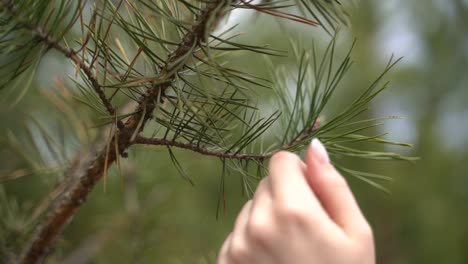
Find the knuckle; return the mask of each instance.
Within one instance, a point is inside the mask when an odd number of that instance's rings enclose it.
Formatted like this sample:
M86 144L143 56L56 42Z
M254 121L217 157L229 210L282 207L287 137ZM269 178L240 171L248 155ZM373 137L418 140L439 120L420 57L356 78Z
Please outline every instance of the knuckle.
M354 259L355 259L354 263L372 263L375 258L374 246L373 244L363 243L356 243L354 248L353 249L354 254Z
M277 211L279 218L284 220L291 221L296 222L294 223L304 224L310 221L311 220L311 216L305 208L304 208L298 203L290 201L284 201L278 206Z
M241 261L246 259L248 255L248 249L245 243L238 238L233 238L230 248L228 253L230 258L235 259L233 260Z
M260 180L259 184L258 182L257 191L255 192L263 191L268 189L269 182L269 178L268 176Z
M365 243L367 244L372 243L373 245L374 238L373 231L371 227L368 223L365 223L359 228L357 236L361 240Z
M373 261L363 261L367 259L371 260L375 258L373 233L370 225L366 224L355 230L356 233L352 236L354 236L350 241L351 244L349 248L353 254L355 261L354 263L359 263L358 260L360 260L360 263L370 263Z
M274 231L274 225L265 217L253 216L248 226L248 233L250 238L253 242L263 246L266 246L272 240Z

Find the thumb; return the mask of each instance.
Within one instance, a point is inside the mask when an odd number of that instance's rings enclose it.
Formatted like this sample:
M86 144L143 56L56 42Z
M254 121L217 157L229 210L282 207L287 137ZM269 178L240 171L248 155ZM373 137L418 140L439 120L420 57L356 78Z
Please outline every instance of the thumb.
M360 210L348 185L344 178L334 167L331 163L325 146L316 138L314 138L307 150L305 159L307 168L306 171L306 178L312 189L322 204L325 210L338 226L340 226L345 232L355 230L357 226L367 223Z

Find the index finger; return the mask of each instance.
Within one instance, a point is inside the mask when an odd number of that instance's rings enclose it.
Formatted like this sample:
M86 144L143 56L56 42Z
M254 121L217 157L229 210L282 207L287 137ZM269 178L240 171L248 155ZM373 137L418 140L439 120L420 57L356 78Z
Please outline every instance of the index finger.
M316 215L321 215L326 216L325 212L310 186L309 185L305 177L305 165L299 157L291 152L282 151L273 155L270 161L269 168L273 200L278 202L289 209L293 209L304 210L308 212L312 212Z

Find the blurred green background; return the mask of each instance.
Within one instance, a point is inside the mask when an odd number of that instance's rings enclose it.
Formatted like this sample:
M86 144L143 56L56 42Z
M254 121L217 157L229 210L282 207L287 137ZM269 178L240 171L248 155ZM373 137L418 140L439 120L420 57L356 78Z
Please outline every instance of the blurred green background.
M345 160L351 167L390 175L395 180L385 186L393 193L389 195L350 177L349 182L374 230L377 248L378 263L468 263L468 0L396 0L378 1L364 0L352 6L350 34L343 28L344 41L338 43L345 49L349 48L350 36L356 36L357 42L353 55L355 64L335 99L333 106L339 109L355 91L375 78L392 54L405 57L387 77L391 82L391 87L375 100L372 106L372 116L404 116L404 119L386 121L385 125L375 129L390 134L385 138L414 144L413 148L388 148L405 155L422 157L417 163ZM123 179L119 177L114 166L109 174L106 193L101 182L65 231L53 256L49 259L49 263L212 263L222 242L230 231L236 215L247 198L242 195L238 177L231 174L226 183L226 206L216 221L221 167L218 160L185 151L177 151L176 155L195 182L194 186L181 179L164 148L136 147L129 152L129 158L123 161ZM33 88L23 100L13 109L1 104L1 136L8 139L8 132L20 136L24 130L23 120L32 115L49 120L48 126L53 127L57 109L48 104L39 91L53 85L53 81L59 76L65 76L73 70L67 61L59 55L51 53L43 62ZM56 181L45 174L1 181L8 200L16 199L19 208L6 210L6 203L2 203L3 218L12 217L8 227L17 231L8 233L3 242L15 249L21 242L21 233L29 219L20 212L30 212L33 205L53 188ZM278 23L271 18L246 12L238 12L230 16L230 23L241 22L239 30L247 33L242 37L252 43L269 43L273 48L289 49L288 39L300 36L306 44L313 39L328 38L321 30L285 23ZM254 60L244 53L232 58L232 62L261 75L267 74L260 58ZM22 166L22 161L2 142L0 171L5 171ZM70 152L76 151L79 147L70 143Z

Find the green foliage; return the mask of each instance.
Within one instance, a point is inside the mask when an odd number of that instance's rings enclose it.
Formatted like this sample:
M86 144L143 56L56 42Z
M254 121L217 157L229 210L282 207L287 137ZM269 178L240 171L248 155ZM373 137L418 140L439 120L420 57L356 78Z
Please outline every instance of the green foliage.
M2 59L0 62L0 73L2 77L0 84L0 89L7 88L12 93L16 93L12 103L10 105L15 105L24 97L32 83L33 77L38 69L41 58L46 53L49 48L46 42L53 40L59 40L63 38L75 23L78 17L78 12L80 11L81 1L73 1L69 0L57 1L34 1L30 0L20 1L3 0L0 5L0 15L1 19L0 24L0 54ZM14 95L7 94L7 98Z
M15 255L11 253L19 250L23 246L24 240L18 240L18 237L22 236L24 231L29 229L31 224L30 220L20 207L17 201L13 200L12 198L8 198L2 185L0 189L0 212L2 216L2 220L0 223L0 249L1 255L4 260L14 257Z

